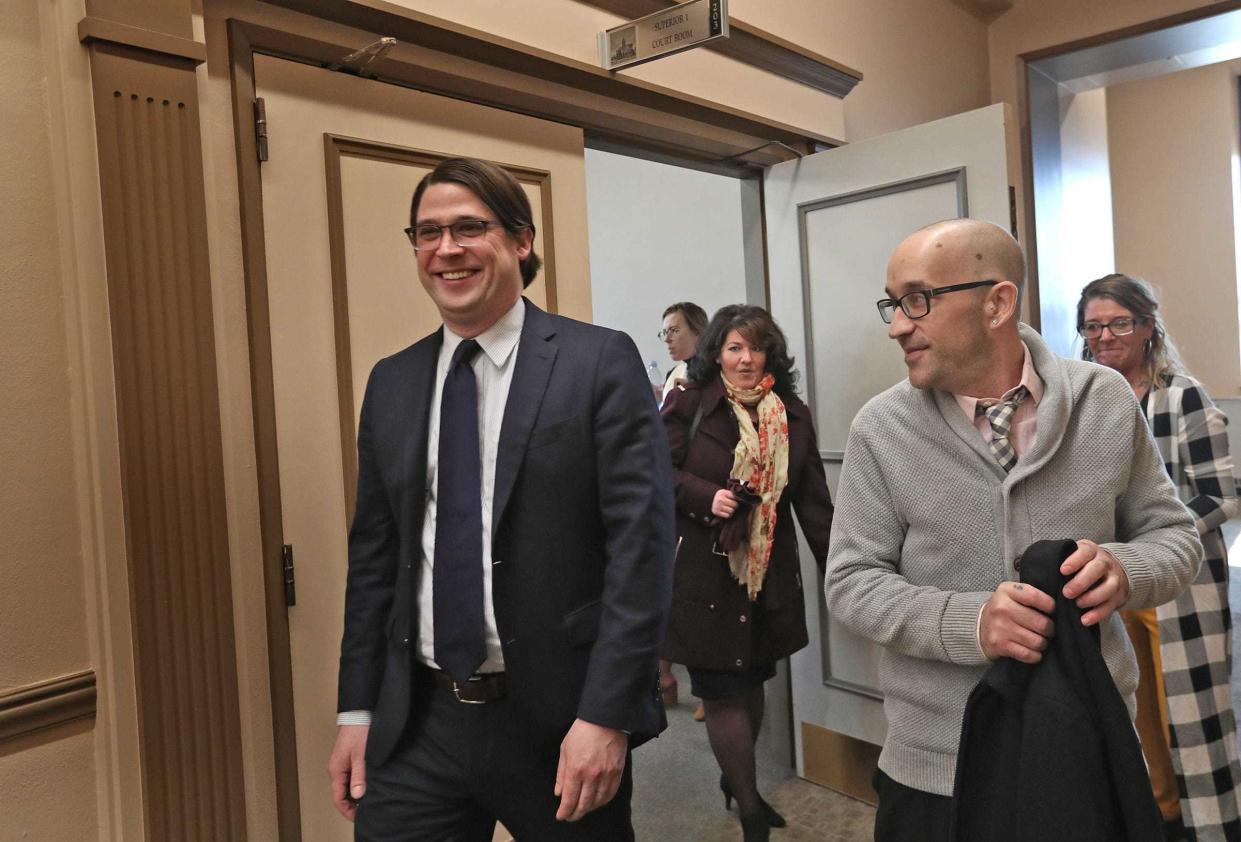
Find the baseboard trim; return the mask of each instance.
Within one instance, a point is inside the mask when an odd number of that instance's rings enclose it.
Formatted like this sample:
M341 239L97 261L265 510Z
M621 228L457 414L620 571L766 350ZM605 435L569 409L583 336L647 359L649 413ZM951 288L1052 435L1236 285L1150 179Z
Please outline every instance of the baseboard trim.
M804 777L813 782L872 805L876 805L879 797L871 785L880 752L879 746L803 721L801 725L802 735Z

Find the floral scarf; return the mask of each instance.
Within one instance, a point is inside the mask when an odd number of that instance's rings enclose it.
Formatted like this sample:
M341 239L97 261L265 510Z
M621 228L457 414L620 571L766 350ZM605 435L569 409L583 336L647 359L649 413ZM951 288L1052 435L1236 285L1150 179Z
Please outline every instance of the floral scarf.
M740 437L734 452L734 462L729 477L746 483L761 499L750 515L749 540L729 553L730 568L734 577L746 586L750 601L754 601L762 587L774 541L778 502L788 481L789 437L787 416L784 404L773 389L775 378L769 372L754 389L739 389L721 375L730 405L738 421ZM757 426L751 418L747 408L757 408Z

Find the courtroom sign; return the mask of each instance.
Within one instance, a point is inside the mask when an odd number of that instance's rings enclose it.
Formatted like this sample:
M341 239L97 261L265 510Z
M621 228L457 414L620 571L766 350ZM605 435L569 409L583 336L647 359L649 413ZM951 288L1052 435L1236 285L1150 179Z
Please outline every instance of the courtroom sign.
M600 64L604 69L611 70L638 64L695 47L718 38L728 37L727 0L691 0L609 29L599 33Z

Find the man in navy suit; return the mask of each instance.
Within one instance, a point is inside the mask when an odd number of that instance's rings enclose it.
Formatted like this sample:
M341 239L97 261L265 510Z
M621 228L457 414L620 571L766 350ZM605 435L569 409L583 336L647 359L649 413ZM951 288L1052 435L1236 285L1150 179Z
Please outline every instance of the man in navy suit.
M338 736L329 764L335 805L354 822L358 840L490 840L497 818L521 840L631 840L629 750L666 727L657 691L657 659L669 604L675 539L671 471L665 438L639 354L627 335L546 313L521 296L540 267L529 201L507 171L482 161L451 158L421 180L412 198L410 235L420 279L443 319L443 328L374 366L358 423L358 500L349 538L349 561L338 695Z

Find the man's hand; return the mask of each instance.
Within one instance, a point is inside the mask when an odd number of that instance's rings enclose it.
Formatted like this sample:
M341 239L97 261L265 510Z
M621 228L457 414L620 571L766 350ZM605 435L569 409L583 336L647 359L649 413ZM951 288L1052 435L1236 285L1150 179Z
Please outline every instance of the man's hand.
M732 492L726 489L721 489L714 494L711 506L711 513L717 517L725 519L730 518L735 512L738 506L738 502Z
M1066 598L1073 599L1083 612L1082 619L1083 626L1090 626L1104 621L1128 600L1130 591L1128 577L1121 564L1111 553L1094 542L1085 539L1076 541L1078 549L1061 564L1060 573L1071 578L1061 591Z
M1054 622L1046 615L1055 609L1054 600L1044 592L1025 584L1014 582L1003 582L983 606L979 628L979 642L985 656L991 660L1006 656L1030 664L1040 662L1048 640L1054 633Z
M338 811L349 821L354 821L357 809L357 802L366 792L365 750L369 729L369 725L341 725L328 763L328 773L331 781L333 802Z
M554 790L554 794L561 799L556 815L557 820L576 821L591 811L610 802L618 790L626 759L628 736L621 731L576 719L562 742Z

